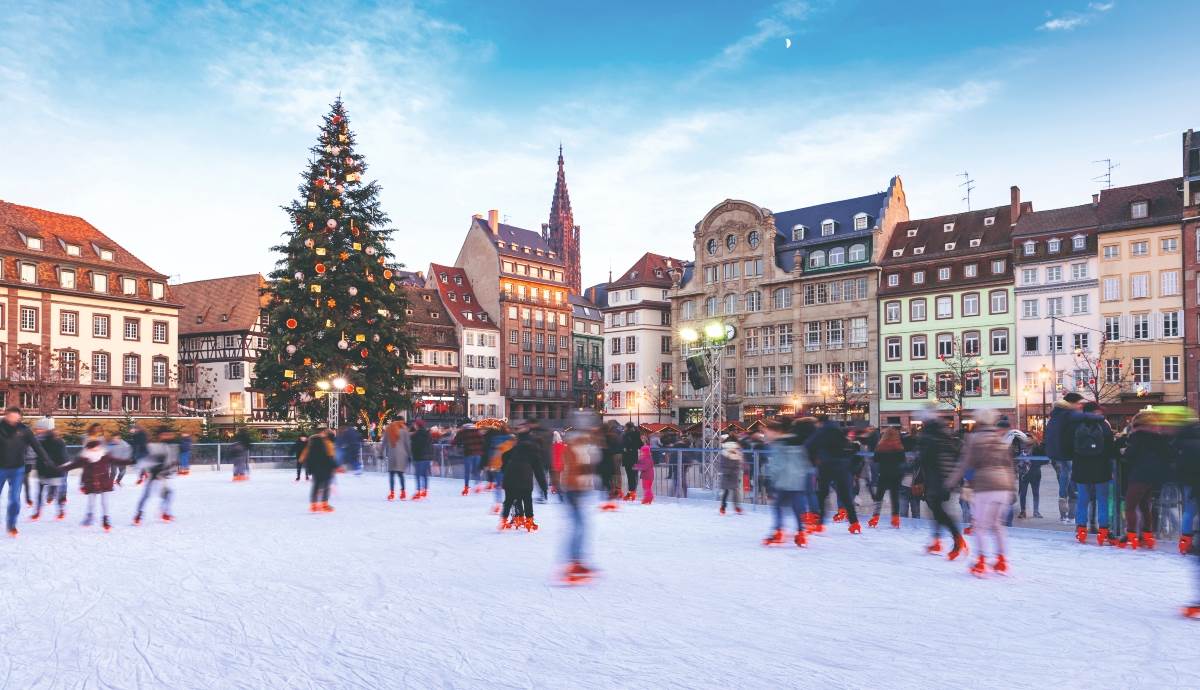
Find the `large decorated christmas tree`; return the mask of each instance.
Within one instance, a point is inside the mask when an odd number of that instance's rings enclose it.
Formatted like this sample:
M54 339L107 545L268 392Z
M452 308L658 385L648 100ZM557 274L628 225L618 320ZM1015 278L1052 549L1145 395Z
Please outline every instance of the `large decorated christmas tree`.
M380 189L376 182L364 183L365 159L356 151L346 112L340 97L325 117L296 201L284 207L291 225L282 244L272 249L281 255L271 276L266 349L256 365L257 384L272 411L282 414L293 408L301 419L325 420L329 393L341 392L339 423L379 423L406 404L408 387L405 373L413 340L404 333L407 302L396 280L398 268L386 244L393 231L377 200Z

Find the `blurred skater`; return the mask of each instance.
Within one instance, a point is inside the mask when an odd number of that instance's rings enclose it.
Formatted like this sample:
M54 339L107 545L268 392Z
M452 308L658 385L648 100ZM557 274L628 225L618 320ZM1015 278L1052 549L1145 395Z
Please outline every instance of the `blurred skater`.
M875 446L874 459L877 470L874 493L872 497L874 501L874 512L868 524L871 528L877 527L880 519L884 495L890 495L891 517L891 526L899 529L901 520L900 502L901 485L904 475L906 456L899 429L891 426L884 430Z
M642 487L643 496L642 504L647 505L651 504L654 498L653 485L655 473L655 466L651 448L648 440L643 436L643 443L639 451L638 460L634 467L638 472Z
M974 430L966 436L959 465L945 481L944 488L949 490L960 482L968 472L973 472L971 481L975 535L978 560L970 569L971 574L982 577L987 571L986 552L989 535L994 541L996 559L993 566L996 573L1007 573L1005 513L1012 503L1011 489L1015 482L1011 451L1005 437L1009 429L995 426L996 413L987 409L976 412L974 416L976 424Z
M722 444L722 449L718 459L720 480L721 500L719 511L721 515L726 514L728 498L732 495L735 513L742 514L741 499L742 480L744 468L744 457L740 445L734 441L727 441Z
M308 434L301 433L294 443L292 449L296 464L296 476L295 481L299 482L301 478L302 468L306 480L311 479L310 473L301 461L301 455L303 451L307 446L309 438Z
M92 439L87 441L84 448L74 460L61 468L64 474L75 468L82 468L81 487L87 498L86 514L81 526L88 527L94 525L95 503L99 497L103 530L109 531L111 527L107 495L113 491L117 467L127 466L133 462L131 458L116 458L110 453L99 439Z
M242 428L236 434L233 443L230 447L230 459L233 471L233 481L237 482L249 480L249 456L251 441L248 430Z
M26 459L28 450L35 454L35 462L50 462L49 458L33 433L22 421L22 414L19 407L11 406L6 409L0 425L0 493L7 482L9 490L6 523L7 533L14 538L18 533L16 525L20 509L21 493L26 470Z
M808 459L806 448L791 431L790 426L785 420L773 419L768 423L766 433L770 459L765 470L774 496L773 525L771 533L762 541L765 546L782 544L784 540L783 533L784 512L789 509L794 513L797 526L793 541L798 548L807 544L804 514L805 497L810 490L814 470Z
M544 473L541 468L541 452L529 429L520 429L515 445L504 455L503 480L505 498L501 515L500 529L524 528L528 531L538 530L538 526L534 520L533 499L533 487L535 480L544 491Z
M586 526L585 503L587 493L593 489L593 477L601 455L599 444L603 440L599 428L599 418L592 412L580 411L572 414L572 426L565 439L565 446L563 450L560 489L569 518L569 526L566 549L567 563L562 576L563 584L574 585L585 584L594 577L594 568L585 563L585 546Z
M334 508L329 503L330 486L336 465L336 457L331 431L323 429L311 436L307 446L301 455L301 461L311 474L310 512L333 512Z
M413 497L414 501L423 499L428 496L428 483L432 464L433 442L431 431L427 428L424 420L416 420L414 424L415 430L411 438L411 454L413 461L415 480L415 491Z
M462 492L463 497L469 495L472 478L479 484L479 469L484 449L484 440L483 436L473 423L466 423L454 437L454 444L460 448L464 459L464 486Z
M406 500L405 473L412 457L412 440L405 421L402 417L397 417L384 430L383 450L387 465L389 477L389 492L387 500L391 501L396 499L395 486L398 480L400 487L399 500Z
M925 550L930 553L940 553L942 549L940 534L943 527L949 531L953 539L953 546L947 556L951 561L969 549L955 521L947 513L945 505L951 498L951 493L947 486L947 479L957 466L957 447L943 421L931 410L923 410L922 425L918 440L918 478L914 480L914 495L919 494L918 485L923 489L923 495L934 516L933 540Z
M154 442L148 444L148 453L143 459L138 461L139 469L147 478L133 520L134 525L141 524L146 504L155 488L159 490L161 505L161 517L164 522L169 522L174 519L171 510L172 489L169 481L179 468L179 446L174 442L174 435L169 432L160 432Z
M58 506L57 520L65 519L65 506L67 498L66 479L61 467L67 464L66 444L55 432L49 419L43 418L34 424L38 440L45 451L48 460L37 459L36 464L38 483L34 512L30 519L35 521L40 518L43 505L51 505L57 502Z

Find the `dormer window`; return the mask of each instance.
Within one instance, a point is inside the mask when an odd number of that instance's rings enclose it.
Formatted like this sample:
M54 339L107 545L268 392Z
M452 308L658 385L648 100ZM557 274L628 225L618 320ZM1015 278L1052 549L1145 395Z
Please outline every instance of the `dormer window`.
M954 223L952 222L944 224L943 228L943 232L952 232L954 229Z
M81 256L81 249L79 245L67 244L65 247L66 254L69 256L77 257Z
M137 291L137 284L134 278L123 277L121 280L121 284L122 294L128 296L135 295Z
M987 227L994 225L995 221L995 217L990 215L989 217L985 217L984 222L984 226Z
M19 279L21 283L33 284L37 282L37 264L26 262L21 262L19 265Z
M470 303L472 302L472 298L470 294L469 293L463 295L463 302L466 303Z
M460 286L463 284L462 281L462 277L460 276L455 276L454 280L455 284Z
M973 248L978 247L981 245L981 239L971 239L969 242L969 246Z
M1083 235L1076 235L1072 237L1072 246L1073 250L1084 250L1086 247L1086 237Z
M1052 253L1056 253L1060 251L1061 247L1061 240L1056 238L1047 241L1047 248L1048 252Z
M805 239L806 228L803 224L798 224L793 226L792 231L792 241L800 241Z
M448 297L451 302L456 302L457 298L456 293L452 292L448 292Z
M945 243L944 248L945 251L951 251L955 249L956 243L952 242L948 243Z
M916 237L918 231L917 228L912 228L907 231L906 235L909 239L910 238Z
M468 312L463 312L465 319L469 321L473 319L473 317L472 313Z
M1139 219L1148 217L1149 207L1149 202L1145 200L1141 200L1139 201L1135 201L1130 204L1130 215L1132 219Z
M92 273L92 281L93 291L97 293L108 293L108 275L100 273Z
M75 289L76 285L76 273L74 269L60 269L59 274L60 287L64 289Z
M887 278L887 285L890 287L894 287L899 286L900 280L899 274L889 274Z
M39 237L33 237L31 236L26 238L26 242L27 248L32 250L39 251L43 251L43 240Z
M864 230L868 228L869 218L867 214L863 213L855 214L854 221L854 230Z
M443 284L448 282L448 278L447 274L443 273L439 275L439 278Z
M895 249L892 253L893 258L894 257L899 257L903 256L904 250L902 249Z
M921 246L923 247L917 247L913 249L913 254L916 255L922 255L924 252L925 247Z
M662 270L657 268L654 270L654 274L656 278L661 278L663 275Z
M1024 255L1029 256L1034 255L1036 248L1035 242L1031 241L1027 241L1023 243L1023 251Z
M826 236L833 235L836 227L836 223L833 219L828 219L821 222L821 235Z
M151 298L157 300L161 300L165 298L165 284L157 281L151 281L150 285L151 289Z
M481 313L479 316L479 320L484 322L488 321L488 317L486 313Z
M925 281L925 274L923 270L921 271L914 271L912 275L912 280L913 284L923 284Z
M114 254L112 250L106 249L101 249L99 253L101 260L110 262L114 260Z

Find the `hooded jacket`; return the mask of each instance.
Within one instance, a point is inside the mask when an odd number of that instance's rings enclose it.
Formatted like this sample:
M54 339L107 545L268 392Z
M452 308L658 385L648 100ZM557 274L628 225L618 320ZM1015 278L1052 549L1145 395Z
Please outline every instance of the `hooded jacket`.
M959 484L967 473L972 471L971 488L976 492L999 491L1013 491L1016 482L1010 448L1005 439L1007 430L988 425L978 425L972 433L968 434L963 446L961 461L945 482L945 489L949 491Z
M40 479L55 479L64 476L60 466L67 464L65 441L53 433L47 433L38 440L45 451L46 459L39 456L35 465Z
M325 434L314 434L310 438L307 446L301 454L300 460L314 477L321 478L331 476L336 463L333 441Z
M128 465L132 463L132 459L118 459L107 453L103 445L93 448L86 448L81 451L75 460L61 467L64 474L69 471L76 468L82 468L81 487L85 494L98 494L111 492L113 488L113 478L111 470L113 466Z
M527 432L519 435L515 444L504 456L503 465L503 487L506 492L513 492L520 494L532 492L535 477L540 485L544 482L540 456L541 452L534 440Z
M1085 420L1104 421L1103 415L1092 413L1084 413L1075 409L1073 405L1064 400L1060 400L1055 402L1045 428L1044 441L1046 454L1052 461L1070 461L1074 459L1074 444L1075 430L1079 423Z
M1100 424L1103 430L1105 439L1103 452L1098 455L1077 457L1073 459L1071 470L1071 481L1081 484L1096 484L1108 482L1112 479L1112 460L1116 454L1114 435L1108 422L1103 420L1098 422L1086 422ZM1075 425L1076 430L1084 422ZM1074 431L1071 436L1073 445Z
M736 490L740 488L744 466L744 456L741 448L735 443L728 442L723 445L723 449L718 459L718 468L720 479L720 490Z
M1165 435L1146 430L1138 429L1129 435L1125 452L1125 460L1130 465L1129 483L1143 483L1158 487L1170 479L1170 464L1174 456L1170 441Z
M805 446L798 443L794 436L782 436L769 444L769 461L765 469L773 488L782 491L809 491L813 467L809 460Z
M957 444L942 421L935 418L925 422L917 439L918 466L926 488L926 497L931 500L943 500L950 494L946 489L947 480L957 468Z

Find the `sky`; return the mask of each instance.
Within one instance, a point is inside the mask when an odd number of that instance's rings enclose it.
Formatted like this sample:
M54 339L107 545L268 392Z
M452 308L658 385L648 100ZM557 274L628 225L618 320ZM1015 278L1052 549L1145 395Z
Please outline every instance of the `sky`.
M585 285L622 273L646 250L690 260L694 225L725 198L745 199L778 212L883 190L900 174L914 219L966 208L960 172L973 178L972 207L1007 204L1012 184L1039 210L1083 203L1102 186L1103 158L1115 161L1114 186L1180 175L1180 132L1200 126L1200 94L1191 47L1200 11L1193 0L1007 2L826 0L568 3L531 0L396 2L171 2L28 1L0 7L0 199L84 217L156 269L181 281L272 270L271 248L290 225L281 207L293 200L322 116L340 93L395 232L392 250L412 270L454 261L473 214L495 209L512 225L537 229L548 220L558 145L563 145L574 216L581 229Z

